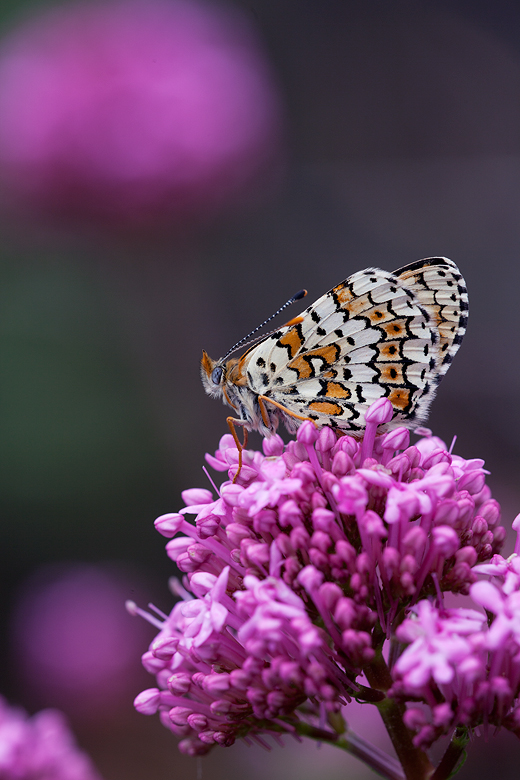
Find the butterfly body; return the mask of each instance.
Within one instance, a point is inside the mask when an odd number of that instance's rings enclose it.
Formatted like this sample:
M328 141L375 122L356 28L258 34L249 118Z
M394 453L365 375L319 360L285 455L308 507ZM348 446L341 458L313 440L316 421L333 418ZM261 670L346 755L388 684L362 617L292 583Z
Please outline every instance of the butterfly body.
M395 410L387 429L403 425L412 428L424 421L437 386L459 347L466 328L468 299L465 283L456 265L446 258L427 258L391 273L373 268L355 273L321 297L298 317L252 346L241 357L214 361L204 352L201 367L202 380L208 394L221 398L237 413L234 422L267 436L273 435L282 419L289 432L294 432L305 419L313 420L317 427L328 426L356 434L365 427L365 413L372 402L387 396Z

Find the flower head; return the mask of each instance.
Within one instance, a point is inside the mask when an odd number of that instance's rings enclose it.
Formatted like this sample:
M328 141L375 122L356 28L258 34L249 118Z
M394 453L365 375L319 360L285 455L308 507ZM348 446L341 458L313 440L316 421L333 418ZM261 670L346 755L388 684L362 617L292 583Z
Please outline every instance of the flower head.
M0 777L4 780L34 780L38 778L49 780L100 780L100 777L87 756L78 749L63 716L57 711L49 710L43 711L29 718L23 710L10 707L4 699L0 696Z
M191 754L204 753L216 744L231 744L236 738L261 739L261 735L297 732L303 722L324 726L352 699L376 701L386 694L366 687L362 674L369 676L386 640L396 635L411 647L401 655L395 681L397 697L409 689L427 700L432 684L443 690L450 703L465 656L482 650L471 638L484 628L484 614L469 609L442 614L430 601L441 599L444 592L467 595L478 576L471 567L489 562L502 546L505 530L498 525L499 508L486 485L482 460L469 461L450 453L442 441L426 436L410 447L408 430L399 429L377 436L376 427L387 422L384 405L379 403L367 425L368 433L362 441L305 423L299 428L296 440L284 445L278 435L264 441L264 452L243 451L243 467L237 476L238 453L231 435L222 438L218 452L207 461L219 471L229 470L230 481L223 482L216 497L204 490L185 491L186 506L179 514L160 517L156 526L168 538L167 551L184 575L182 588L174 586L183 599L160 624L161 632L142 661L156 675L158 686L137 696L136 709L147 714L160 711L163 722L181 738L180 749ZM486 664L480 666L465 673L481 680ZM403 621L406 609L413 609L416 616ZM435 718L444 724L450 719L439 711ZM194 525L185 515L195 515Z
M0 159L5 177L23 202L47 214L84 218L125 225L183 221L212 215L223 207L236 204L273 171L273 162L280 158L281 106L269 68L254 31L238 12L202 2L182 0L115 0L95 4L83 1L43 12L11 32L0 48Z

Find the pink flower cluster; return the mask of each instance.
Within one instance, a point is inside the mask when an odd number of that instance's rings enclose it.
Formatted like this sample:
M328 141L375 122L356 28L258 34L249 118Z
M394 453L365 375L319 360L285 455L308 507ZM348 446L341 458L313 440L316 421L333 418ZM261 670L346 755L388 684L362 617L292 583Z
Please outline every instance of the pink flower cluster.
M206 753L214 744L231 745L237 737L263 742L261 734L302 733L302 722L323 730L337 722L337 713L352 699L376 702L386 697L383 689L365 684L382 652L398 629L401 641L412 643L400 660L397 695L408 693L415 656L422 664L413 694L427 701L432 679L437 686L437 667L419 649L406 668L406 661L435 611L428 598L440 604L444 590L467 595L478 577L473 566L490 561L502 546L506 530L499 525L500 509L486 485L482 460L466 460L449 452L444 443L427 432L411 447L408 429L400 428L375 436L379 424L384 431L392 416L392 405L384 398L370 408L362 441L304 422L295 439L285 446L279 435L263 441L263 452L243 451L243 466L237 476L239 454L230 435L223 436L216 456L207 456L208 464L230 476L215 492L203 489L184 490L185 509L157 518L156 528L169 539L166 552L184 574L182 586L177 580L172 588L181 598L169 616L147 616L161 630L142 660L147 670L156 675L157 687L141 692L134 705L144 714L159 712L163 723L181 738L180 749L192 755ZM461 641L476 627L482 629L483 615L456 614L449 625L462 624ZM456 645L444 664L458 663ZM418 617L403 620L411 607ZM143 614L133 603L129 610Z
M100 776L94 768L88 757L78 749L63 717L58 711L45 710L29 718L23 710L10 707L4 699L0 696L0 777L4 780L56 780L100 780Z
M485 609L488 617L482 612L465 608L446 609L423 600L415 606L412 613L397 629L397 638L409 644L396 663L393 672L396 682L391 693L405 699L418 699L428 705L428 709L410 705L404 720L415 733L414 744L427 748L441 735L450 732L456 726L474 727L483 723L504 726L520 736L520 557L514 554L508 561L496 554L490 563L475 566L473 572L492 576L495 582L479 581L470 586L470 595L475 604Z

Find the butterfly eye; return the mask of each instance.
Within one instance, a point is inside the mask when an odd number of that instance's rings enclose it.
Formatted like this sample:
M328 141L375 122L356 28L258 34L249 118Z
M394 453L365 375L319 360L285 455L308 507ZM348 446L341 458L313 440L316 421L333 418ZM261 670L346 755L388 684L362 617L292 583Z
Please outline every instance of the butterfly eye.
M211 375L211 380L215 385L219 385L221 382L223 374L223 370L222 367L218 366L219 367L214 368Z

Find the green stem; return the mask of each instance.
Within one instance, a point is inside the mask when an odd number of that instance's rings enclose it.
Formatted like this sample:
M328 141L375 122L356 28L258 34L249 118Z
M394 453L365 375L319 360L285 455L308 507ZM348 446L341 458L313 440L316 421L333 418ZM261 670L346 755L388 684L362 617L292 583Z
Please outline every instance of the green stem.
M433 774L430 780L446 780L451 777L464 752L469 739L468 730L462 727L458 727L440 763Z
M405 706L388 697L382 701L375 704L379 711L405 774L406 780L425 780L431 776L433 767L426 753L413 745L412 735L405 725L403 718L405 711ZM385 692L391 687L393 681L385 661L380 651L369 666L364 669L368 681L372 688Z
M303 722L299 722L296 727L296 733L303 736L333 745L349 753L362 761L380 775L388 780L407 780L398 762L393 758L359 736L355 734L349 729L341 736L336 733L317 728Z

